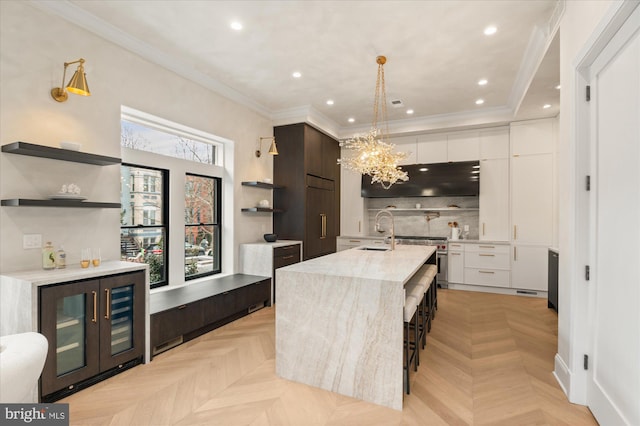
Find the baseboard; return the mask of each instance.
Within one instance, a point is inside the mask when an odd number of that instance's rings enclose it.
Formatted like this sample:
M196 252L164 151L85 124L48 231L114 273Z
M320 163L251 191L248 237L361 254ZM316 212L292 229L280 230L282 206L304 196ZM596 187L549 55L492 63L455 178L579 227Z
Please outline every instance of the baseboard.
M570 385L570 372L566 364L559 354L556 354L554 358L554 370L553 374L566 396L569 397Z
M480 292L509 295L514 295L528 297L543 298L547 298L548 292L540 290L525 290L513 288L497 287L474 285L451 283L447 283L446 289Z

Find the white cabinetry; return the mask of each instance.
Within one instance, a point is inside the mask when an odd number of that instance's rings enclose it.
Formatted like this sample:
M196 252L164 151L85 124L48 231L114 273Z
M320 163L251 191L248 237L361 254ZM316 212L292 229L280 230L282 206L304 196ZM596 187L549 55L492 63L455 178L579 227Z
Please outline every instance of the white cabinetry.
M362 175L356 172L349 170L344 167L340 167L340 234L345 235L358 236L362 235L365 228L364 221L364 200L361 195L361 183ZM346 158L355 152L351 150L341 149L341 158Z
M480 163L480 177L479 214L479 239L484 240L509 241L509 161L506 157L502 159L483 159Z
M436 134L434 135L419 136L417 143L417 153L416 164L437 163L446 162L448 161L447 134Z
M457 243L453 243L449 242L448 249L448 262L447 279L449 283L456 283L460 284L464 283L464 256L465 256L463 244Z
M464 251L464 268L465 284L508 288L510 285L510 272L509 249L509 245L483 244L465 244Z
M512 283L512 287L520 289L547 291L548 267L548 247L541 245L514 244L512 248L513 253L511 266L513 278Z
M471 161L478 160L480 157L479 131L468 131L466 132L455 133L447 135L447 151L448 157L447 161L452 162Z
M336 250L339 251L345 250L356 247L373 245L371 246L381 246L385 244L385 237L360 237L338 236L336 244Z
M430 163L455 162L479 160L480 156L480 143L478 131L455 132L457 133L427 135L418 137L416 162L417 164Z
M556 137L555 119L546 119L511 123L510 139L512 156L510 162L511 184L511 224L512 254L511 258L512 270L511 282L513 288L546 291L547 287L547 247L553 245L554 237L554 210L556 193L554 165L554 149Z
M418 163L417 158L417 149L416 136L410 137L404 137L390 138L389 141L390 143L395 144L395 152L404 152L407 156L399 162L399 165L416 164Z
M509 241L509 129L505 127L481 130L479 135L480 145L480 166L479 227L479 238L482 240Z

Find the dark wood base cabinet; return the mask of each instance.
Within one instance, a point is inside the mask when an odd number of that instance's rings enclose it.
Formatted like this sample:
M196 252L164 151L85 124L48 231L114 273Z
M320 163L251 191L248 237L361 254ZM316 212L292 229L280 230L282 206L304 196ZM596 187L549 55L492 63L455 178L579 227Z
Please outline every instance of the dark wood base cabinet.
M141 271L117 275L113 275L87 280L39 287L39 330L48 339L49 349L41 378L40 391L42 402L53 402L117 373L142 362L144 350L145 298L145 274Z
M151 314L151 335L152 355L155 355L246 315L255 309L270 304L271 282L269 278L259 282L188 303L183 303L178 306ZM188 289L177 289L175 300L179 301L181 296L188 297Z

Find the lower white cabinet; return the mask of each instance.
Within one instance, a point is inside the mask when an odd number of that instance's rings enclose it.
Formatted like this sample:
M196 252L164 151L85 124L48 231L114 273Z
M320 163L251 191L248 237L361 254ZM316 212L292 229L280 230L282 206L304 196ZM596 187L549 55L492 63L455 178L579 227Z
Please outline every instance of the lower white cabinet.
M448 274L447 279L449 283L457 283L462 284L465 282L464 275L464 260L465 258L464 245L459 243L451 243L450 241L448 248L448 268L447 272Z
M336 251L340 251L345 250L356 247L368 245L382 245L386 242L384 237L360 237L338 236L336 244Z
M540 245L528 245L514 244L511 248L512 253L511 258L512 288L541 291L547 291L548 269L548 247Z
M464 245L464 284L506 288L510 287L510 270L509 245L501 244L482 243L478 244L469 243Z

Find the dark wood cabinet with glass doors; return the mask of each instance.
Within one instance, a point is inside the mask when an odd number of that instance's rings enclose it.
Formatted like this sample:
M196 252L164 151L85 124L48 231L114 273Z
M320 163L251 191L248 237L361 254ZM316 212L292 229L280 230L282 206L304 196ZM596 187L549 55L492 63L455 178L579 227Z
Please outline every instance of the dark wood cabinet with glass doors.
M49 349L41 379L41 402L52 402L142 362L144 353L145 295L145 274L141 271L86 280L39 287L39 329L49 340Z

